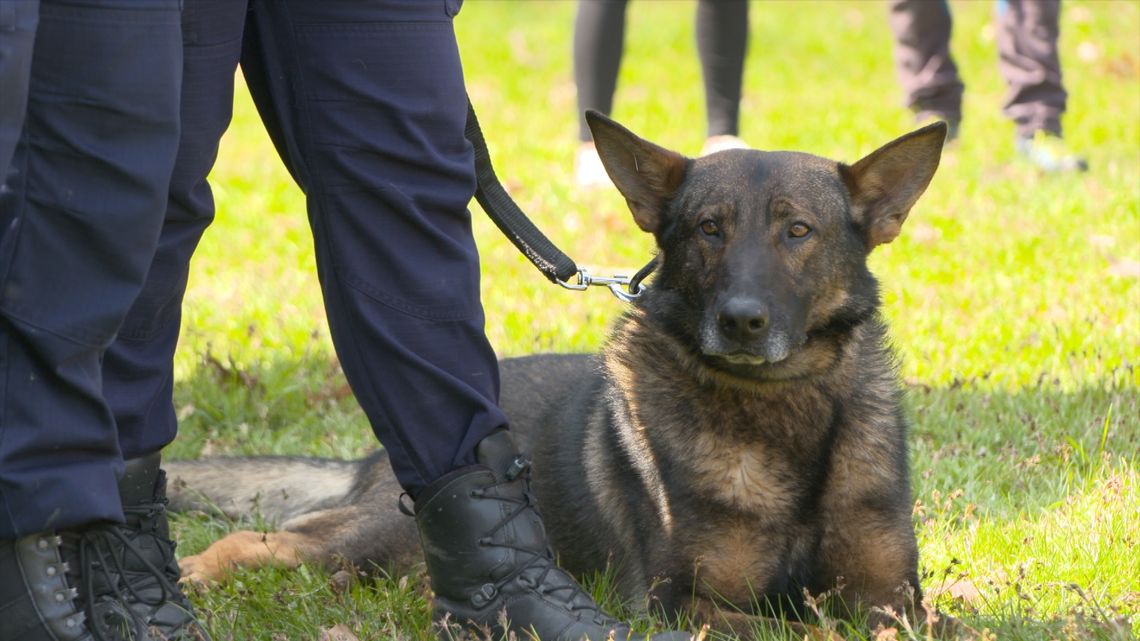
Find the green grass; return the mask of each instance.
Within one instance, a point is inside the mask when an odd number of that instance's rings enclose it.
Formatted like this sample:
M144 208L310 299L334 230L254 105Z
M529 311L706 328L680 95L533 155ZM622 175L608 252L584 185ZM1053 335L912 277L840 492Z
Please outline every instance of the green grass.
M1070 107L1064 121L1067 141L1089 157L1093 171L1079 176L1043 176L1015 161L1012 126L999 114L1005 88L997 71L990 2L955 2L954 51L967 84L963 138L948 150L941 169L897 240L872 256L909 392L914 485L925 589L938 593L937 603L987 639L1127 639L1140 633L1140 265L1140 3L1130 1L1065 3L1061 47ZM181 435L168 451L173 458L233 452L357 456L376 445L345 384L328 339L302 197L289 180L243 93L213 177L220 215L195 258L176 370ZM570 183L576 129L570 50L573 3L470 1L456 21L469 85L498 170L525 211L574 259L598 272L637 269L650 256L651 240L637 230L616 193L578 193ZM797 149L851 162L912 127L893 73L884 2L766 3L754 5L742 126L744 139L763 149ZM429 639L428 608L422 577L340 583L316 568L249 571L193 598L217 639L310 640L339 622L363 639ZM694 155L703 141L703 101L692 31L692 2L631 2L627 47L614 117L655 142ZM575 294L546 283L476 208L475 227L484 265L483 290L491 340L501 355L597 349L623 304L600 290ZM182 552L193 554L232 525L192 514L175 521ZM599 594L607 594L605 577L589 582Z

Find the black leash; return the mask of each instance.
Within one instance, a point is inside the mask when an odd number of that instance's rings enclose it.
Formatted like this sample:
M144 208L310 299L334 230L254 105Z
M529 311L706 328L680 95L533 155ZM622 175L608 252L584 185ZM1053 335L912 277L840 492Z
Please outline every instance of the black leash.
M553 244L533 223L517 205L503 187L493 169L489 152L472 105L469 100L465 136L474 148L475 168L477 180L475 199L498 227L508 238L540 271L546 278L568 289L584 290L593 285L607 286L619 298L627 302L641 294L643 287L640 282L656 269L656 257L632 277L617 275L610 277L593 276L584 269L578 268L575 262Z

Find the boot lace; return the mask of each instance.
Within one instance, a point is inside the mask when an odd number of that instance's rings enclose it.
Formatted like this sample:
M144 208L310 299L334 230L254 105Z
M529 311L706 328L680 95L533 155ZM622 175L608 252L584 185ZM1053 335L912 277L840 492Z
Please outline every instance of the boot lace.
M170 601L177 601L184 598L175 585L176 576L171 576L169 570L174 558L174 544L157 533L153 533L159 544L157 548L161 558L162 567L156 566L138 546L135 539L151 532L137 532L117 524L100 524L64 538L64 548L74 548L70 555L78 560L78 579L83 587L80 597L93 637L99 641L118 641L107 635L107 629L114 625L109 620L115 614L126 614L134 620L133 630L147 630L150 621L133 606L142 605L153 611ZM135 517L142 523L151 523L162 509L162 505L124 508L128 523ZM104 596L110 596L123 607L104 612L104 618L97 617L97 601Z
M494 536L514 520L530 510L542 517L530 488L530 462L521 456L516 459L505 479L471 492L473 496L514 504L514 509L479 539L479 545L507 548L520 552L528 557L518 569L492 584L497 593L513 581L545 597L549 596L567 604L569 610L574 613L585 612L598 625L614 624L618 621L605 614L591 596L567 573L555 564L553 552L548 545L539 553L533 548L496 540ZM511 484L522 481L524 490L521 497L488 492L494 488ZM555 579L548 583L547 577Z

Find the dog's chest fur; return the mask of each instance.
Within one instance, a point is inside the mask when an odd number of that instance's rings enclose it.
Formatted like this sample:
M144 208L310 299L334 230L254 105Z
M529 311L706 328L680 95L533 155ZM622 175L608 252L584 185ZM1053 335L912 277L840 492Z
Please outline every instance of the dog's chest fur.
M630 459L648 447L661 486L654 494L659 521L665 523L674 572L690 573L694 591L712 593L744 606L756 594L787 591L791 582L805 580L820 528L818 510L830 465L831 449L841 422L826 381L776 382L735 387L701 379L693 374L694 363L686 363L657 336L650 347L642 342L636 321L618 335L636 348L610 351L605 366L615 394L609 399L616 429L637 436L625 439Z
M639 350L636 368L620 357L607 359L607 371L621 394L610 402L620 428L638 434L637 447L651 447L658 466L671 469L668 476L685 478L675 489L678 500L691 500L699 511L711 506L737 517L785 522L818 487L828 465L828 450L836 417L826 390L802 381L736 389L694 379L690 367L680 366L665 347L653 351ZM643 402L641 398L654 398L655 402Z
M807 508L818 503L819 481L825 473L826 452L814 425L767 423L761 409L755 407L722 414L720 424L710 423L695 429L690 438L676 442L687 444L669 455L691 478L690 494L674 508L686 511L706 527L677 531L676 547L694 560L694 587L698 593L709 592L743 607L758 593L786 591L788 576L805 574L805 564L818 537L817 526ZM756 429L751 439L727 427L739 425L746 420Z
M714 434L704 432L695 434L691 442L692 448L688 457L677 459L692 475L696 483L713 502L760 519L786 517L791 506L788 497L800 493L800 485L794 477L794 465L772 452L772 447L764 442L739 443L720 439Z

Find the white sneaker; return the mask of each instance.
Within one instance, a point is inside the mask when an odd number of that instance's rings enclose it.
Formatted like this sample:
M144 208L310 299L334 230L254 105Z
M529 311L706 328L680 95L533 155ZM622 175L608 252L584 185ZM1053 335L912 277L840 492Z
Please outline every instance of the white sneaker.
M577 186L584 188L592 188L611 187L612 183L609 177L593 143L589 142L580 145L577 151L575 163L575 182Z
M743 140L736 136L732 135L719 135L709 137L706 141L700 153L700 156L707 156L716 152L734 149L746 149L751 148Z

